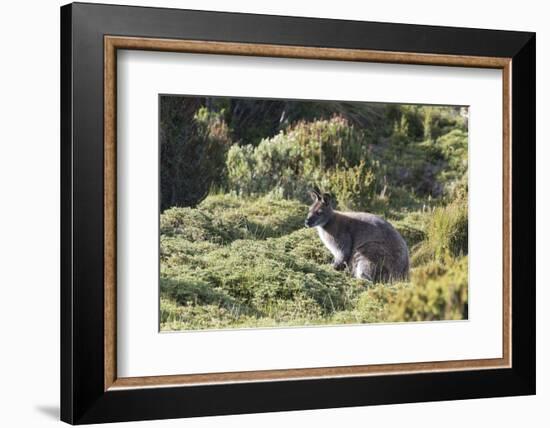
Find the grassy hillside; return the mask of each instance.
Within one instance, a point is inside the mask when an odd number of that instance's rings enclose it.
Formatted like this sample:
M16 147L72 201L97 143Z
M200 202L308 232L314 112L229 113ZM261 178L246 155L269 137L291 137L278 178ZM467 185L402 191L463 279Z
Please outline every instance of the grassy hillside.
M210 328L307 325L445 319L461 319L467 315L467 257L454 247L454 242L464 238L460 224L465 218L465 211L457 205L438 209L433 213L415 212L393 222L412 248L412 260L417 262L413 268L410 282L394 284L372 284L352 278L348 273L336 271L330 265L331 255L321 243L315 230L303 228L307 206L298 201L275 199L269 196L248 199L230 195L211 195L196 208L171 208L161 215L161 330L170 330Z

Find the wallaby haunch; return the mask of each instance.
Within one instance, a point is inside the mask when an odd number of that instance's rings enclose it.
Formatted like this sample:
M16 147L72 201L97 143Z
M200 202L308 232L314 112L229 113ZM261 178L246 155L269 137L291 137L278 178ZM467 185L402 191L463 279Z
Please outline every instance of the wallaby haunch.
M330 195L322 194L315 190L311 194L313 201L305 223L306 227L316 227L321 240L330 251L334 257L333 267L338 270L349 269L353 276L375 282L390 282L408 279L409 269L409 257L407 245L401 235L386 221L372 214L363 212L340 212L333 209L331 204Z

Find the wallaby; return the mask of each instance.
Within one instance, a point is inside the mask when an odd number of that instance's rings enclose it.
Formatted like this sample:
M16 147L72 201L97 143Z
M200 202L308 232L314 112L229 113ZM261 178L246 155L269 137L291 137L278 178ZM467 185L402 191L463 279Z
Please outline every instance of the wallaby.
M316 227L321 240L334 257L333 267L338 270L349 269L353 276L375 282L390 282L408 279L409 269L409 257L407 245L402 237L393 227L390 223L375 215L364 212L341 212L333 209L330 195L313 189L310 193L313 201L305 222L306 227Z

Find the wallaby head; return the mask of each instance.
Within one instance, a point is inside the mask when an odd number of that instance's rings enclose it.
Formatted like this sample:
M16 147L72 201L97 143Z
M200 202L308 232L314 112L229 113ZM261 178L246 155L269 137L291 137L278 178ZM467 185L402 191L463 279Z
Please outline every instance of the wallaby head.
M309 192L313 202L309 209L307 217L304 224L309 227L323 226L327 224L334 214L331 202L331 198L329 194L325 193L322 194L316 189Z

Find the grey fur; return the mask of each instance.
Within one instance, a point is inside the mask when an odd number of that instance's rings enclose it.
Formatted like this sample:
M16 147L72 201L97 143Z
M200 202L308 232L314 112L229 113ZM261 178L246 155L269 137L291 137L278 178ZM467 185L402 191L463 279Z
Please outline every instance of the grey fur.
M338 270L347 269L357 278L361 278L376 282L390 282L408 279L409 269L409 254L407 246L403 238L393 227L390 223L375 215L364 212L342 212L334 210L331 205L330 195L326 194L321 195L318 191L312 191L311 196L314 201L310 208L306 221L306 226L317 228L321 240L330 251L334 257L333 267Z

